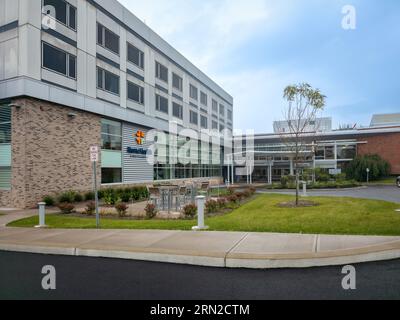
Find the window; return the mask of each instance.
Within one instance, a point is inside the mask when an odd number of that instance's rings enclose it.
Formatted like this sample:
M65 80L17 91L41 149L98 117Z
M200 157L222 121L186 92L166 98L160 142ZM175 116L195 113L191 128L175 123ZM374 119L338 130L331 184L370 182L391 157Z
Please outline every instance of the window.
M157 62L156 63L156 78L157 78L167 83L168 83L168 68Z
M218 122L214 121L212 121L212 129L214 130L218 130Z
M337 147L337 156L339 160L347 160L354 159L356 156L356 146L354 145L340 145L338 146Z
M190 86L190 98L191 98L197 101L198 99L198 90L195 86L191 85Z
M76 79L76 57L64 51L54 47L48 44L43 42L42 49L42 67L46 68L63 75L71 78Z
M217 101L213 99L212 102L212 111L216 113L218 113L218 103Z
M121 151L122 149L122 126L120 122L113 121L106 119L102 119L101 121L102 143L102 149L104 150L108 150Z
M208 98L207 94L206 94L203 92L201 92L200 97L200 101L202 105L207 106L208 106Z
M97 87L102 90L107 91L114 94L119 95L120 90L119 89L119 85L120 77L114 74L99 67L97 67Z
M221 116L225 116L225 106L221 104L219 106L219 112Z
M139 67L139 68L144 69L144 53L140 50L134 46L128 43L127 46L127 51L128 61L134 64Z
M118 55L119 55L119 36L114 33L102 25L98 23L97 26L97 44L113 52Z
M176 89L181 92L183 91L183 79L179 76L174 73L173 74L173 88Z
M156 110L164 113L169 114L169 112L168 99L163 97L159 95L156 95Z
M121 183L122 181L122 169L120 168L102 168L102 184L108 184Z
M201 116L201 127L205 129L208 129L208 118L204 116Z
M224 129L225 131L225 126L221 124L220 124L219 128L220 127L219 129L221 133Z
M7 144L11 143L11 109L9 106L5 105L0 105L0 144Z
M228 115L228 120L232 121L233 119L233 114L231 110L229 110L227 111Z
M173 116L179 119L183 119L183 106L178 104L174 102L173 103Z
M65 1L61 0L44 0L43 2L43 6L46 7L46 6L50 6L54 7L55 11L55 17L54 17L57 21L74 30L76 30L76 8L70 4ZM48 11L48 14L51 14L51 11Z
M194 112L195 111L190 111L190 123L196 125L198 125L198 113Z
M127 91L128 99L136 102L140 104L144 104L144 88L129 81L127 81Z

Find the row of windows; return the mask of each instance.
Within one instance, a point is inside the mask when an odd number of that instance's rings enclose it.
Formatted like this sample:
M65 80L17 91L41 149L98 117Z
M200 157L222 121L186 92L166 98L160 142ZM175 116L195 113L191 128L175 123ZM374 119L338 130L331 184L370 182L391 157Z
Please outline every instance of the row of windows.
M6 144L11 143L11 108L7 105L0 105L0 144Z
M76 57L70 56L66 53L53 47L52 49L46 46L46 52L47 62L45 67L72 78L76 79ZM55 8L55 13L49 10L49 13L55 15L54 19L76 31L76 15L77 11L75 7L63 0L43 0L43 6L51 6ZM120 37L102 24L97 23L97 44L105 48L118 55L120 54ZM138 67L144 70L145 58L144 52L127 42L127 60ZM169 71L167 67L156 61L155 72L156 78L167 83L169 82ZM172 72L172 82L173 88L181 92L183 91L183 78ZM222 116L225 116L225 106L220 104L218 109L218 102L212 98L212 108L213 112L218 113ZM194 85L190 85L190 98L199 101L199 90ZM208 106L208 95L200 90L200 103L204 106ZM228 110L228 118L232 121L232 111ZM106 90L116 94L115 91L104 88ZM105 83L99 88L107 87ZM111 89L115 90L116 86Z
M49 69L72 79L76 79L77 67L76 60L76 56L70 54L51 45L47 43L43 42L42 45L42 66L47 69Z

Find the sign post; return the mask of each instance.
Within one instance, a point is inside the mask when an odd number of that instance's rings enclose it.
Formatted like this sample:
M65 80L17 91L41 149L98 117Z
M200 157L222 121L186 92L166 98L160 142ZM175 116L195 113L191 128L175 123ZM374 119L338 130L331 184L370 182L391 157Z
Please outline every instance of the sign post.
M99 205L98 191L97 182L97 163L99 159L99 150L98 146L91 146L90 149L90 159L93 165L93 180L94 186L95 202L96 222L96 227L99 228L100 226Z
M368 168L366 169L367 175L367 185L369 182L369 177L370 169Z

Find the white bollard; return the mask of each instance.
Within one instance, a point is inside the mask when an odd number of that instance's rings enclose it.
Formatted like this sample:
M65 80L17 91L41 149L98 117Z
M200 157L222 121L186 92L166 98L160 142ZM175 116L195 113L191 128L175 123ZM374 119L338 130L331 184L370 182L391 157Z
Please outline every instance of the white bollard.
M304 180L303 183L303 197L307 197L308 196L307 193L307 184Z
M39 225L35 227L37 228L46 228L45 219L45 209L46 203L42 202L40 202L39 204L38 202L39 210Z
M192 230L197 231L204 230L209 229L207 228L209 227L205 226L204 219L205 203L206 197L204 196L197 196L196 198L196 202L198 210L198 226L192 228Z

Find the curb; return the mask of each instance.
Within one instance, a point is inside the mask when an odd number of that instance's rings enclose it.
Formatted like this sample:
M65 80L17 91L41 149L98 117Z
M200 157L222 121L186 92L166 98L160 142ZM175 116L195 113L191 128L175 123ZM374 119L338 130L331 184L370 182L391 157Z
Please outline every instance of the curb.
M128 260L155 262L188 265L206 267L211 267L235 269L240 268L253 269L305 268L334 266L399 259L400 257L400 249L390 249L383 251L376 251L366 252L369 248L362 248L361 253L350 255L343 253L336 256L324 257L312 257L308 254L305 254L303 259L300 254L295 257L288 255L280 255L279 257L267 256L259 257L255 256L251 257L239 257L235 254L205 255L194 255L174 253L158 252L122 251L117 250L83 249L70 247L30 246L18 244L0 244L0 251L27 253L36 254L99 258L121 259Z

